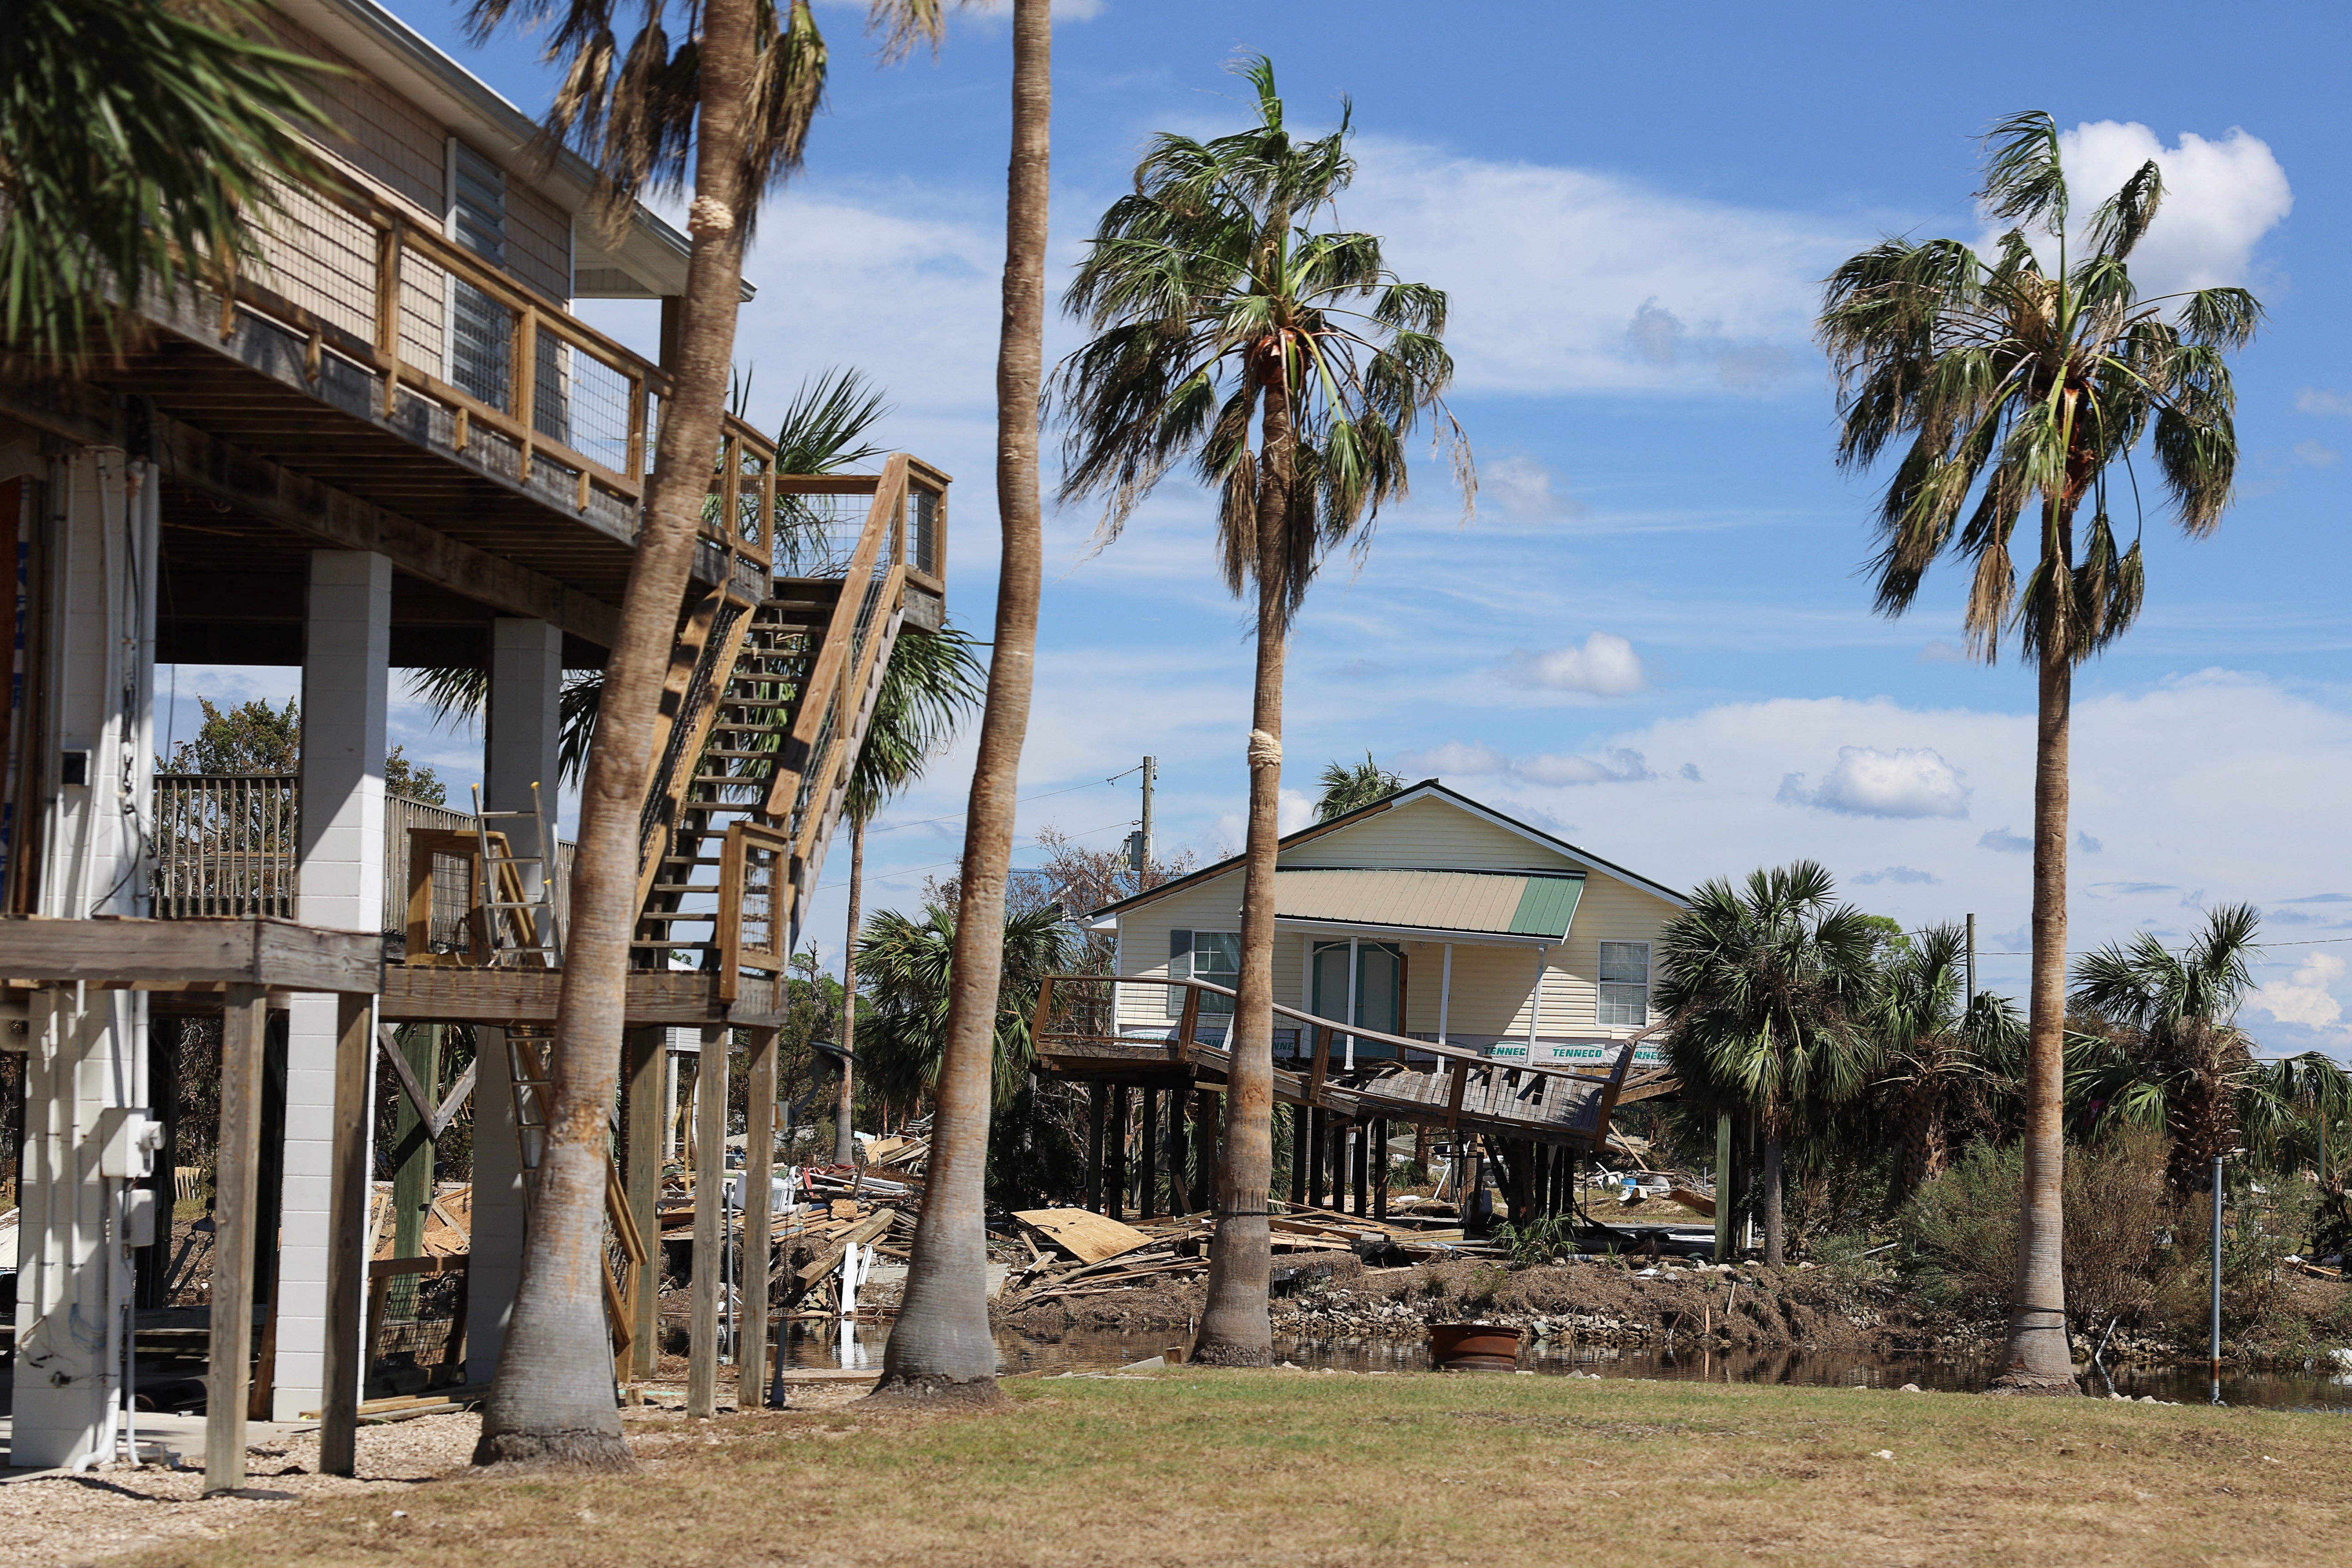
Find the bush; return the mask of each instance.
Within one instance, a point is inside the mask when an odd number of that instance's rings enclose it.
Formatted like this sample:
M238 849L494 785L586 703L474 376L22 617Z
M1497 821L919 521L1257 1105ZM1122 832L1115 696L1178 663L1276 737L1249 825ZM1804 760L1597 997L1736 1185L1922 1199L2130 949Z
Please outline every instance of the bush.
M2160 1245L2163 1235L2180 1224L2164 1184L2165 1151L2161 1135L2131 1130L2098 1147L2069 1150L2064 1184L2064 1278L2070 1321L2081 1332L2117 1316L2144 1317L2165 1293L2179 1266L2178 1251ZM1923 1289L1956 1309L1988 1314L2006 1313L2014 1270L2022 1164L2020 1148L1976 1144L1941 1175L1926 1184L1900 1213L1897 1222Z

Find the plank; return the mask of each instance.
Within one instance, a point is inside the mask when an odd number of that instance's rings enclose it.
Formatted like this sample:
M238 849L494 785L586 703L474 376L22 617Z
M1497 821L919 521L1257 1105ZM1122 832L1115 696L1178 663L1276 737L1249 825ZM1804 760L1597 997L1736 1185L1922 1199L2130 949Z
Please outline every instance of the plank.
M1156 1238L1142 1231L1082 1208L1053 1208L1014 1212L1013 1217L1037 1229L1087 1263L1096 1263L1154 1242Z
M0 978L34 981L80 981L125 984L245 984L306 992L374 993L382 984L383 942L379 934L330 931L275 919L196 919L166 921L118 917L75 920L32 916L0 918Z
M338 1033L334 1075L330 1193L330 1222L320 1453L321 1473L349 1477L354 1473L357 1412L364 1358L362 1298L368 1269L362 1254L367 1229L363 1219L370 1192L367 1131L373 1101L373 1005L364 994L338 995Z
M246 1481L246 1439L252 1324L252 1308L267 994L257 986L239 986L230 992L224 1016L222 1072L208 1363L205 1495L241 1489Z

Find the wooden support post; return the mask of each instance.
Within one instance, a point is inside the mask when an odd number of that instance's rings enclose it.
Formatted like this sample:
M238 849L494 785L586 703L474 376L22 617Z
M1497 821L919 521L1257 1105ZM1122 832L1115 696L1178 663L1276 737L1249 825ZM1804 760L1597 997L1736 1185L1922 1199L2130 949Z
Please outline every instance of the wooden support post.
M1372 1217L1386 1220L1389 1207L1389 1157L1388 1153L1389 1122L1384 1119L1376 1119L1370 1124L1370 1159L1373 1202Z
M1213 1212L1222 1214L1224 1197L1220 1168L1220 1141L1217 1119L1220 1096L1203 1089L1195 1094L1195 1140L1200 1174L1198 1188L1200 1204Z
M1730 1262L1736 1241L1733 1227L1734 1195L1732 1121L1728 1113L1718 1117L1716 1149L1715 1262L1721 1264Z
M1307 1127L1307 1163L1305 1202L1309 1208L1323 1207L1325 1191L1326 1146L1328 1140L1325 1112L1318 1108L1308 1107Z
M1368 1121L1359 1121L1351 1126L1349 1139L1354 1213L1360 1217L1369 1215L1370 1194L1370 1126Z
M208 1365L205 1494L211 1495L242 1489L246 1480L246 1435L251 1340L258 1154L267 1016L265 992L258 986L230 985L224 1012L221 1093L214 1219L215 1224Z
M1307 1121L1315 1112L1305 1105L1294 1105L1291 1109L1291 1208L1306 1208L1307 1205L1307 1167L1315 1163L1315 1139L1307 1127Z
M689 1418L709 1418L716 1415L719 1321L722 1268L725 1132L727 1114L730 1030L724 1026L702 1027L694 1099L695 1208L692 1250L692 1285L688 1407Z
M1149 1221L1157 1215L1160 1173L1159 1127L1158 1123L1159 1094L1155 1088L1147 1086L1140 1089L1139 1120L1141 1147L1141 1178L1138 1206L1139 1219Z
M1105 1128L1108 1086L1099 1082L1090 1085L1086 1173L1085 1206L1091 1211L1104 1213L1103 1175Z
M323 1347L320 1459L321 1473L349 1477L354 1473L356 1420L363 1366L362 1303L368 1266L364 1254L370 1193L367 1133L371 1120L373 1083L373 998L366 994L339 994L331 1167L325 1343Z
M395 1092L394 1142L392 1152L394 1236L393 1257L404 1258L420 1256L427 1212L434 1196L435 1151L433 1131L408 1095ZM442 1091L440 1070L443 1026L423 1025L410 1027L392 1048L408 1067L428 1106L438 1107ZM412 1310L417 1283L414 1276L396 1280L390 1307L406 1314Z
M627 1106L625 1187L628 1208L649 1251L645 1287L635 1293L629 1376L634 1381L651 1378L658 1353L659 1283L663 1264L657 1211L667 1127L670 1109L666 1102L667 1047L664 1029L642 1026L625 1032L623 1093Z
M1318 1026L1316 1029L1308 1096L1309 1102L1319 1107L1329 1064L1333 1030L1328 1026Z
M1186 1117L1188 1096L1185 1090L1179 1089L1170 1090L1166 1111L1169 1142L1168 1164L1171 1179L1171 1214L1177 1215L1188 1215L1197 1208L1188 1170L1189 1145Z
M773 1250L772 1214L773 1154L777 1090L777 1029L751 1030L747 1093L747 1150L744 1179L743 1229L737 1355L739 1411L763 1408L765 1404L771 1263Z
M1425 1173L1429 1159L1430 1146L1429 1128L1425 1123L1415 1123L1414 1128L1414 1151L1412 1160L1414 1167Z
M1106 1184L1107 1203L1103 1212L1113 1220L1123 1219L1128 1173L1127 1161L1129 1090L1124 1083L1110 1086L1108 1128L1108 1165Z

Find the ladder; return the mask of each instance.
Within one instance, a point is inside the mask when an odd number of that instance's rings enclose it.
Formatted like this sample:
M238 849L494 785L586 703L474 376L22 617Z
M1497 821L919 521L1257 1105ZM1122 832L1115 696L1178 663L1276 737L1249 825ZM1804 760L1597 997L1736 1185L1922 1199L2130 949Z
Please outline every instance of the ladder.
M529 810L485 811L480 784L473 785L474 824L479 856L478 898L490 967L520 967L526 959L536 958L542 967L562 968L562 939L554 900L556 868L547 851L551 843L539 781L530 783L531 805ZM511 834L490 827L492 821L530 823L536 854L513 854Z

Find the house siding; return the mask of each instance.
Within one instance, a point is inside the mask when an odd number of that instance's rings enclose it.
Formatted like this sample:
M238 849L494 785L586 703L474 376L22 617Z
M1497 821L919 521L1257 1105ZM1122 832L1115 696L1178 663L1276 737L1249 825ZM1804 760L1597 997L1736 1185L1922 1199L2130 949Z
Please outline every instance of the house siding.
M1584 889L1565 941L1544 949L1545 973L1535 1026L1538 1038L1575 1038L1631 1032L1596 1025L1599 944L1603 941L1654 941L1661 925L1677 910L1671 900L1580 863L1438 798L1423 798L1283 852L1282 866L1353 866L1587 871ZM1494 944L1456 941L1446 1032L1462 1044L1527 1037L1538 951L1532 944ZM1239 867L1219 877L1122 915L1118 963L1122 974L1166 975L1171 929L1238 930L1243 871ZM1437 1032L1444 973L1444 942L1405 941L1405 1032L1433 1037ZM1277 934L1274 954L1276 1002L1305 1010L1310 934L1286 929ZM1119 1026L1155 1031L1171 1023L1163 992L1142 986L1120 987Z

